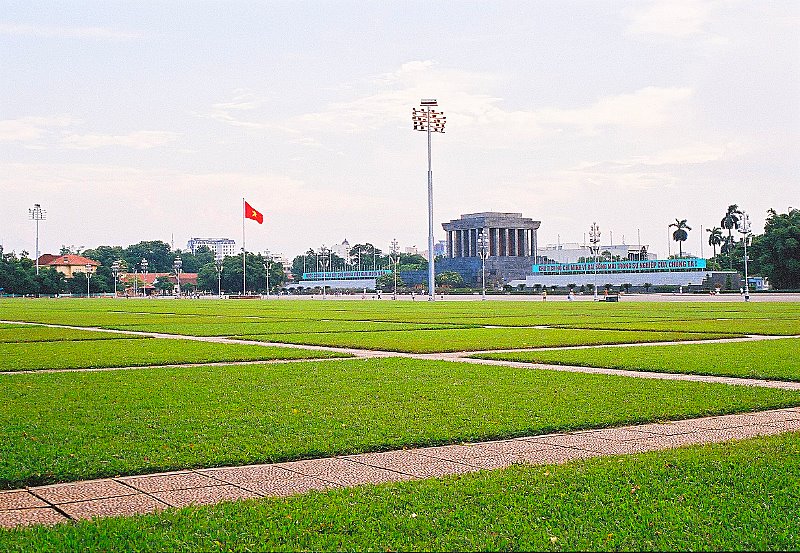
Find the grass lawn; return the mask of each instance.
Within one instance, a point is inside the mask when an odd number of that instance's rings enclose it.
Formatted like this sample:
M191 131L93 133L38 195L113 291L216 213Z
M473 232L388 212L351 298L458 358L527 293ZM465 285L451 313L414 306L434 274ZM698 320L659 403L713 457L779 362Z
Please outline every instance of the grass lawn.
M0 371L118 367L210 362L343 357L350 355L334 352L315 351L245 344L220 344L187 340L146 338L142 339L121 338L113 334L114 339L83 341L30 342L26 343L0 343Z
M86 330L80 330L37 326L21 325L9 328L7 327L0 327L0 343L48 342L57 341L72 341L91 340L118 339L121 337L119 334ZM135 336L124 336L124 338L135 338Z
M727 337L734 335L674 332L620 331L538 328L470 328L381 332L337 332L306 334L277 334L236 336L245 339L288 343L402 352L423 353L525 348L583 345L692 340Z
M773 340L710 344L687 344L664 346L651 346L615 348L601 348L549 351L514 352L491 354L477 354L472 357L525 362L600 367L630 370L675 373L685 373L765 379L788 380L800 380L800 338L786 338Z
M580 328L589 327L653 330L690 330L732 333L763 331L772 334L791 335L800 334L800 303L625 303L548 301L544 302L430 302L371 301L273 300L265 301L206 300L188 301L165 300L62 299L0 299L0 320L12 320L69 324L85 326L145 325L157 331L161 325L178 324L235 323L247 320L254 322L288 322L339 321L388 322L452 325L492 325L515 326L550 325L573 325Z
M800 393L760 388L632 378L405 359L371 359L256 365L143 369L132 371L0 375L0 489L118 475L158 472L182 468L237 465L500 438L800 405Z
M153 551L267 550L312 551L368 550L397 551L515 551L708 550L792 551L800 549L797 515L800 510L800 433L621 457L599 458L556 466L514 466L509 469L435 479L319 492L283 499L261 499L168 511L157 514L15 530L0 530L0 548L7 551L122 550Z

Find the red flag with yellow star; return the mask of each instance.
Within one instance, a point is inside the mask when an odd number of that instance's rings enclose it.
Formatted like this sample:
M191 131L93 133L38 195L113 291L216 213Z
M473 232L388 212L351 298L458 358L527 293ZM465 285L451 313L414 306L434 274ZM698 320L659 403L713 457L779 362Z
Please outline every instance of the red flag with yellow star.
M260 224L263 224L263 214L258 211L251 206L245 200L244 207L244 216L245 218L254 220Z

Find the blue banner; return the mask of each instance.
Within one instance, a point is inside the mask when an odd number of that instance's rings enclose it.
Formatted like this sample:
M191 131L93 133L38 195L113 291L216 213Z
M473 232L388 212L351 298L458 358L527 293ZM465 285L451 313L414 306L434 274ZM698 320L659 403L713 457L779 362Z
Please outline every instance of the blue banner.
M387 274L391 274L391 270L365 270L357 271L337 271L317 272L303 273L302 278L304 280L342 280L365 279L379 278L379 277Z
M598 272L609 273L646 272L693 270L706 270L706 260L698 258L676 258L678 259L660 260L620 261L610 262L606 261L581 263L567 263L535 264L532 268L533 274L577 274Z

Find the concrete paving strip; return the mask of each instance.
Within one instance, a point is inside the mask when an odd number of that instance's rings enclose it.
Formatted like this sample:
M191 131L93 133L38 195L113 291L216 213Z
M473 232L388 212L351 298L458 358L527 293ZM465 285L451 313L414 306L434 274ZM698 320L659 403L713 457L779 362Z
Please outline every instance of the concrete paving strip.
M180 471L41 486L0 492L0 527L50 525L73 520L152 513L171 507L175 508L262 497L284 497L318 490L412 480L503 468L516 464L545 465L609 455L629 454L800 431L800 408L784 409L546 435L477 443L461 444L268 464Z

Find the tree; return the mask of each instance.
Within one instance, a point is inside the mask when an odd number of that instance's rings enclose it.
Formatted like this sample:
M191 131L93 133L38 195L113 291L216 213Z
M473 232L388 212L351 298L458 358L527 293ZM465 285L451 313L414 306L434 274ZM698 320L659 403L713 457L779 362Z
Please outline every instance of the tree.
M759 263L762 274L767 277L775 288L784 289L800 289L800 209L791 209L785 214L779 214L773 209L769 209L764 234L754 238L753 249L753 258Z
M159 293L163 295L164 293L169 292L171 293L175 285L170 279L169 277L160 277L154 281L154 287L157 291Z
M463 277L459 273L451 271L446 271L436 275L435 279L436 285L443 287L454 288L459 288L464 286L464 282Z
M726 243L723 247L730 253L732 249L734 241L732 235L732 231L737 225L743 214L736 204L733 204L728 206L725 216L721 219L721 227L728 230L728 237ZM729 256L730 269L733 267L733 257Z
M715 227L711 229L706 229L709 234L708 243L713 249L713 257L716 257L716 250L717 246L721 246L723 242L722 228L718 227Z
M686 219L680 220L676 218L675 223L670 223L669 227L676 227L676 229L672 235L674 240L678 242L679 246L679 257L682 257L682 242L688 239L688 231L692 229L688 225Z

